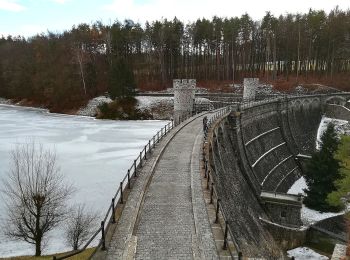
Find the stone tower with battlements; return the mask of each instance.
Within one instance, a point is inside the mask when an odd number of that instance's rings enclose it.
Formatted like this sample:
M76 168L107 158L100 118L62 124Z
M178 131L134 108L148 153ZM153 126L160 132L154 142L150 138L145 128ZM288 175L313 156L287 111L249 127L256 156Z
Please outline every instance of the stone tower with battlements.
M244 78L243 85L244 86L243 93L243 99L248 100L253 100L255 99L256 91L259 85L259 78Z
M174 119L176 125L178 123L184 118L192 115L195 97L196 80L194 79L174 79L173 81L174 97Z

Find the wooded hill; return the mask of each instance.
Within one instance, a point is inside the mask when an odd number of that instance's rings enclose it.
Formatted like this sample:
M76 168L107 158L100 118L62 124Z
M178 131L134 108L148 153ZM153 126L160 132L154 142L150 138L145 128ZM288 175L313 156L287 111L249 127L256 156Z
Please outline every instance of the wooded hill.
M26 39L22 37L1 37L0 42L0 97L31 100L57 111L78 106L90 98L114 88L115 97L129 95L135 86L142 90L158 90L171 86L172 78L196 78L200 86L218 87L234 82L241 82L243 77L259 77L263 80L277 84L280 88L293 86L303 82L324 83L334 87L350 89L350 10L344 11L336 8L327 14L323 11L310 10L308 14L288 14L275 17L268 12L260 21L254 21L247 13L240 17L226 18L214 17L210 20L204 18L185 24L177 19L146 22L144 26L128 20L107 25L97 22L91 25L81 24L59 34L49 32Z

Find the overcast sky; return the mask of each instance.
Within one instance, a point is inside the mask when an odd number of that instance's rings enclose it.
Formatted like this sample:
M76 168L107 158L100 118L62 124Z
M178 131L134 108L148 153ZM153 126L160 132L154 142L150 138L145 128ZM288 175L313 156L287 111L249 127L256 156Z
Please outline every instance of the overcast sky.
M316 9L322 9L328 12L338 5L341 9L346 10L350 8L350 0L239 0L241 1L234 0L0 0L0 35L20 35L29 36L49 30L53 32L59 32L70 29L74 24L85 23L89 24L97 20L100 20L107 25L117 19L122 21L126 18L132 19L136 22L144 23L146 20L151 21L158 19L165 18L171 19L175 16L183 22L192 21L203 17L210 18L215 15L225 17L240 16L246 12L255 20L262 18L266 11L270 11L277 16L286 12L293 13L304 13L308 12L309 8Z

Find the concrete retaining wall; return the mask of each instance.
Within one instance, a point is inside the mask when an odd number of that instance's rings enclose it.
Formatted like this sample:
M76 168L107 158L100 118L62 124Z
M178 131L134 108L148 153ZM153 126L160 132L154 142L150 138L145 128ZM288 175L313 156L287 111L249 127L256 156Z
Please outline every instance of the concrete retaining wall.
M326 106L325 115L328 117L334 118L342 120L350 121L350 109L344 106L333 104L327 104Z
M268 221L261 219L261 221L264 227L273 235L274 239L278 242L282 249L287 251L288 250L301 246L305 243L307 235L307 229L303 229L291 228L280 225L277 225Z

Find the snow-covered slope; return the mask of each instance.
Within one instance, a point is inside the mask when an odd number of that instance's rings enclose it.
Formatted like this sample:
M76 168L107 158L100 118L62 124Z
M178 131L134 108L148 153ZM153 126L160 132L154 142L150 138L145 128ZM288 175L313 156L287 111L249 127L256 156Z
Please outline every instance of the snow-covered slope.
M294 257L295 259L296 260L326 260L330 259L326 256L319 254L313 250L307 247L299 247L288 251L288 256L290 257Z

